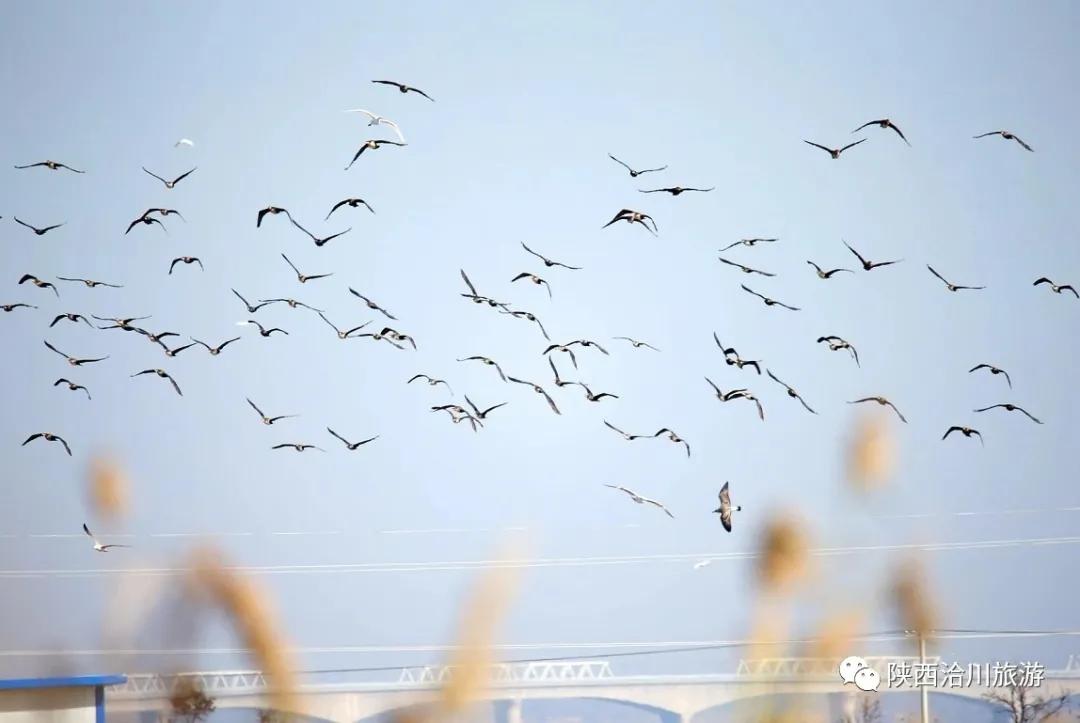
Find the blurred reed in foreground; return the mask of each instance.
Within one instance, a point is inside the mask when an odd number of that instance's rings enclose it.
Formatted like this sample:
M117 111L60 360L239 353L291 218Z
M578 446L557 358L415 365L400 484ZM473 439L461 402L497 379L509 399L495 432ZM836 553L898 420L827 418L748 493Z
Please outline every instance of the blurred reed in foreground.
M896 452L895 441L889 425L891 422L883 412L876 411L863 414L856 421L854 430L849 440L847 460L847 479L856 492L866 492L882 487L890 481L896 465Z

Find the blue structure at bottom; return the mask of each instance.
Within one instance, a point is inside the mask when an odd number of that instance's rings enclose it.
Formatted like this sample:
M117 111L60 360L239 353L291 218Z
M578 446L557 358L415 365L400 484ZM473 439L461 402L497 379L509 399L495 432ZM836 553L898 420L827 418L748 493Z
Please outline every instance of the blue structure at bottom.
M103 675L17 679L0 679L0 723L18 723L48 716L49 720L61 720L65 723L106 723L105 687L124 684L128 678L122 675Z

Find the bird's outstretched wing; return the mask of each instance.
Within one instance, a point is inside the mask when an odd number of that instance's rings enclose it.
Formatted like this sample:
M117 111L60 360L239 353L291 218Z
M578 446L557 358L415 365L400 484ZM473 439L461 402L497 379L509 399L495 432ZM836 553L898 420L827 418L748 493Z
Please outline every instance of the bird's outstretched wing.
M844 146L838 150L841 153L846 150L858 145L868 140L864 138L857 141Z

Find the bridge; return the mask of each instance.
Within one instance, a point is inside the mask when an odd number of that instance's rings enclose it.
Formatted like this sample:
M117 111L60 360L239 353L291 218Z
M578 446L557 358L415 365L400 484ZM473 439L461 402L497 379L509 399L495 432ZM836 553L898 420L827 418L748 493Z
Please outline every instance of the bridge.
M808 658L774 658L740 662L734 674L616 676L608 660L571 660L497 664L490 667L490 682L485 698L493 707L495 723L522 723L522 708L528 701L568 699L602 700L652 712L664 723L690 723L702 712L737 701L772 696L823 696L834 693L858 694L854 685L844 685L837 672L839 660ZM291 712L308 718L336 723L356 723L434 701L440 688L454 677L454 667L426 666L402 669L395 680L312 683L303 685L299 692L300 708ZM158 711L164 721L170 693L181 680L197 685L215 701L218 709L259 709L267 707L267 681L259 671L186 672L174 675L129 674L127 684L108 689L109 710L118 713ZM1080 696L1080 656L1072 656L1061 670L1046 670L1041 686L1057 692ZM867 664L882 674L881 692L887 691L886 672L890 665L912 665L920 661L912 656L865 657ZM930 689L934 695L945 694L980 699L991 689L988 681L964 687ZM927 657L925 662L936 666L941 660Z

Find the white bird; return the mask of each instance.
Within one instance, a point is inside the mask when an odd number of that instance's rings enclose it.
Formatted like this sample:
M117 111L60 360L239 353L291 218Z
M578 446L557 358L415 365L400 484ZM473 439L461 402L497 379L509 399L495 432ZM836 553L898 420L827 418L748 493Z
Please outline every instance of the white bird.
M711 564L712 560L710 559L704 559L694 564L693 569L697 570L702 568Z
M100 543L90 530L85 522L82 527L84 531L93 541L93 546L95 551L102 552L106 552L110 549L115 548L125 548L130 547L129 545L113 544L108 544L104 545Z
M619 490L629 495L632 500L639 504L647 503L655 506L664 511L670 517L674 518L674 515L660 502L656 500L644 497L629 489L621 486L609 484L605 484L605 486L614 489Z
M369 117L369 121L368 126L386 125L392 128L398 136L400 141L404 143L405 139L400 130L399 126L391 120L363 109L351 109L343 112L351 113L356 112L363 113Z
M194 146L194 142L187 138L180 138L174 145L174 147L179 147L183 146L192 147Z

